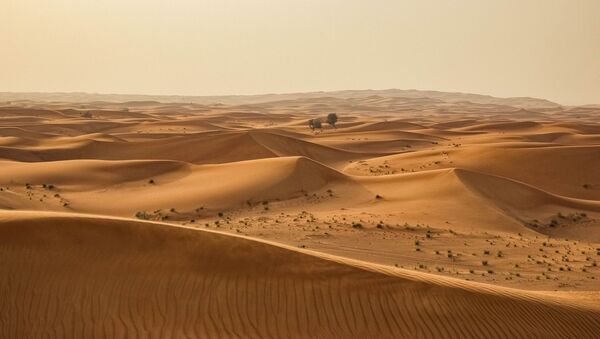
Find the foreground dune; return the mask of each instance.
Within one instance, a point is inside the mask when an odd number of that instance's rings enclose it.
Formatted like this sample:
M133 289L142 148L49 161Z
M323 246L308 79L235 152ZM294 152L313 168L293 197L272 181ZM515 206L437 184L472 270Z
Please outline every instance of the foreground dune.
M549 295L489 286L416 273L299 250L241 237L162 224L68 214L52 214L37 212L1 212L0 217L0 254L2 258L0 288L0 336L4 338L93 338L116 337L152 338L261 337L302 337L319 338L334 337L389 338L442 337L502 338L530 337L561 338L595 338L600 330L600 309Z

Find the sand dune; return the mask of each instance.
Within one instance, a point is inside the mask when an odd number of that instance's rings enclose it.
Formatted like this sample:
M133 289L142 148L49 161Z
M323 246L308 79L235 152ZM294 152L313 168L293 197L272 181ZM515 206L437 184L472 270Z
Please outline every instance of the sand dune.
M516 122L499 122L493 123L477 124L473 125L463 128L464 130L469 131L483 131L487 132L496 131L505 131L526 130L539 128L541 125L538 123L530 121Z
M3 258L2 275L7 278L0 280L1 330L3 337L91 338L100 337L388 337L456 337L499 338L504 337L593 338L600 329L600 309L538 294L466 283L447 278L442 279L345 259L316 254L243 238L158 224L71 215L54 215L26 212L9 214L3 211L0 215L0 252Z
M369 165L378 166L385 162L392 169L399 170L403 168L407 171L420 171L433 169L458 167L479 172L515 179L532 185L553 193L575 198L593 200L600 200L600 191L594 189L592 184L598 182L597 168L600 168L600 148L596 145L556 145L525 143L495 143L451 148L443 151L435 150L425 150L418 152L406 153L370 160ZM360 174L355 165L347 167L348 174ZM588 188L583 186L589 184Z
M397 130L395 129L404 130L412 130L424 128L424 126L406 121L386 121L384 122L377 122L365 124L345 129L346 132L360 132L369 131L392 130Z
M178 212L170 217L180 220L197 218L196 208L203 207L201 215L208 216L227 211L238 213L263 202L292 202L309 194L322 193L326 190L334 190L338 199L325 200L311 209L354 208L379 214L403 212L405 220L441 224L451 221L459 229L471 229L506 232L524 232L532 220L549 220L559 211L566 214L575 212L593 215L600 214L599 201L576 199L557 195L511 179L460 169L447 169L419 173L381 176L376 178L349 176L305 157L279 157L271 159L253 160L216 165L191 165L187 163L170 161L109 161L87 160L34 163L0 162L10 175L0 175L0 183L15 192L20 192L20 198L13 197L1 205L5 208L22 209L34 204L36 209L83 212L114 215L131 216L138 211L167 210L175 207ZM577 239L600 238L600 233L593 230L584 235L571 237ZM69 204L68 208L61 205L62 200L51 199L51 195L58 192ZM43 190L42 185L52 183L55 187L52 191ZM41 196L47 194L43 201L31 200L32 196ZM472 206L478 206L478 214L471 213ZM33 184L33 189L25 190L25 183ZM380 195L385 198L375 202L375 195ZM541 228L536 230L546 235L548 230ZM436 213L428 213L433 203ZM118 200L119 204L109 203Z
M329 92L294 93L282 94L214 96L195 97L187 96L118 95L114 94L66 93L0 93L0 100L24 100L53 101L83 102L100 101L127 102L127 105L155 105L159 102L189 102L209 104L219 103L231 105L253 103L261 103L285 100L294 100L302 98L311 100L322 97L351 98L359 98L375 96L424 99L425 98L435 98L444 102L457 102L466 101L472 103L494 104L498 105L502 104L519 107L559 107L560 105L543 99L523 97L511 98L498 98L490 96L466 93L453 93L434 91L410 90L389 89L387 90L348 90Z
M90 136L83 139L77 138L61 138L61 143L51 142L44 146L11 148L6 146L1 149L0 157L7 159L23 161L54 161L78 158L113 160L141 159L165 159L199 164L214 163L221 163L284 156L306 156L333 166L344 164L349 160L369 157L374 154L367 154L355 153L321 145L315 144L281 134L264 131L242 131L215 134L211 132L191 134L187 136L175 136L166 140L158 139L135 142L122 141L117 139L95 138Z
M369 201L361 209L378 214L395 213L402 212L403 218L408 222L424 223L434 225L453 224L454 229L468 231L473 230L518 233L527 231L526 222L535 219L548 219L555 215L557 211L567 212L572 211L595 213L600 212L598 203L593 201L576 200L552 195L529 186L515 182L509 179L490 176L458 169L445 169L420 173L389 176L379 176L375 178L356 179L372 192L372 197L378 194L384 198L374 204ZM477 213L472 211L476 205Z
M0 93L0 98L12 99L0 111L0 338L195 338L218 337L327 338L514 337L577 338L597 337L600 330L599 254L600 248L600 109L594 106L564 107L540 99L491 97L457 93L388 90L203 98L171 97L168 104L157 97L74 95L67 101L61 93L28 98ZM324 129L309 130L307 120L321 118ZM326 116L333 111L340 117L335 127L326 123Z
M5 185L15 184L20 185L27 183L34 185L53 184L59 188L68 188L75 185L77 190L94 188L98 189L129 182L146 181L151 178L173 173L189 171L189 164L170 161L110 161L88 160L72 160L59 162L31 163L2 162L0 166L7 171L0 174L0 182Z
M170 161L110 161L88 160L48 162L40 163L18 163L8 162L0 163L12 175L0 174L0 185L7 187L7 192L20 192L20 200L14 197L0 206L5 208L18 209L34 204L36 209L53 210L72 210L83 212L130 216L141 210L168 209L175 206L181 213L203 207L203 213L216 214L220 211L243 208L266 201L284 201L300 197L326 187L337 187L338 191L359 196L369 196L368 192L359 184L333 169L304 157L285 157L269 159L238 162L220 165L207 165L195 166L185 163ZM56 193L69 202L68 209L51 196ZM56 186L51 190L43 189L44 183ZM43 197L41 201L28 199L33 195ZM25 184L32 184L32 189L26 190ZM111 201L120 201L117 205Z
M585 212L600 213L600 202L593 200L584 200L564 197L549 193L528 185L507 178L492 176L464 170L455 170L456 174L467 187L479 193L508 215L525 224L544 216L554 216L557 212L564 213L581 213ZM593 229L583 234L571 236L570 239L587 240L591 239L600 240L600 234L598 230ZM543 234L551 233L551 229L543 228L538 228L537 231Z
M0 113L3 119L14 117L22 118L23 117L49 118L65 118L66 116L60 112L52 110L40 109L25 108L17 107L0 107Z

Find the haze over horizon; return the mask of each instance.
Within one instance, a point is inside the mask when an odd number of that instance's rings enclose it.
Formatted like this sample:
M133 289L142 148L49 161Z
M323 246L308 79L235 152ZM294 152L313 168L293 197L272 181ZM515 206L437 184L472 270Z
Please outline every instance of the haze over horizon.
M438 1L317 1L230 0L222 1L165 1L109 0L100 3L89 1L57 0L50 3L32 0L0 2L0 40L6 52L0 58L0 91L17 92L73 92L166 95L230 95L394 88L476 93L504 97L524 96L543 98L567 105L599 103L600 83L600 20L600 2L589 0L568 1L510 0L494 3L465 0L452 2Z

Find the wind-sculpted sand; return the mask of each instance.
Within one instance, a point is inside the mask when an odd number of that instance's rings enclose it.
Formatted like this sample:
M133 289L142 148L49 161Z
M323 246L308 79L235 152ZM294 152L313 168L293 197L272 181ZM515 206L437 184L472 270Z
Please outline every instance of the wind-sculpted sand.
M309 337L314 338L337 337L453 337L498 338L530 337L561 338L569 337L594 338L600 326L600 309L536 293L463 282L450 278L442 278L295 249L235 236L162 224L70 214L51 214L35 212L1 212L0 253L3 259L0 284L0 334L7 338L92 338L125 337L176 338L231 337Z
M165 98L73 96L73 103L61 95L30 95L26 101L0 92L0 131L0 338L192 338L225 337L309 338L486 337L594 338L600 331L600 107L564 107L541 99L519 98L504 99L465 94L390 90L386 91L351 91L246 97L190 98L184 103L161 103ZM321 117L324 129L312 132L306 121ZM324 121L330 111L340 117L334 128Z

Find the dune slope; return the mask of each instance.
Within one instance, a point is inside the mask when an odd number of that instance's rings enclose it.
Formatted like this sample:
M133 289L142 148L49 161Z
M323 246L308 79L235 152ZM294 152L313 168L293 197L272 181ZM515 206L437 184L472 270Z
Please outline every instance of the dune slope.
M362 338L385 337L450 337L505 338L528 337L561 338L569 337L592 338L600 331L600 309L580 306L546 295L488 286L394 269L292 249L245 238L166 225L128 220L35 212L1 212L0 217L0 253L3 259L0 273L0 336L6 338L93 338L116 337L151 338L260 337Z

